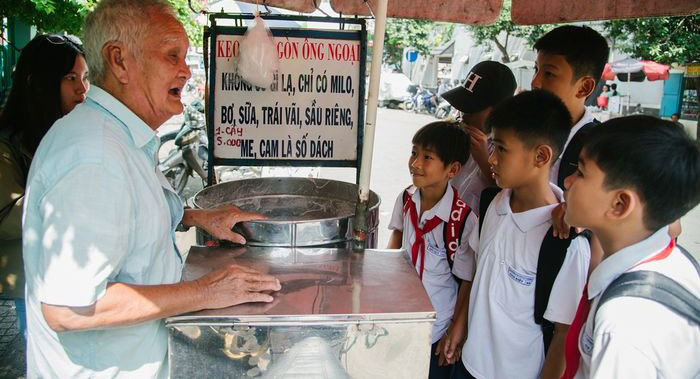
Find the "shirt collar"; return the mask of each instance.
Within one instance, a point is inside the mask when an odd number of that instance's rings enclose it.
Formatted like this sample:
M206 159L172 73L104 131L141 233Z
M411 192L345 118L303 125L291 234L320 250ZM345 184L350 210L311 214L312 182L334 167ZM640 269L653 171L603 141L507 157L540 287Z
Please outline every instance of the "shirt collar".
M454 192L453 188L449 183L444 194L437 204L425 212L423 214L420 218L419 223L423 222L430 219L434 216L436 216L444 222L448 222L453 200ZM420 192L417 187L412 186L407 190L411 197L412 200L416 206L418 212L420 209Z
M512 193L512 189L504 189L502 192L503 196L497 196L496 201L495 210L500 217L508 214L512 214L514 223L524 233L544 223L551 221L551 211L559 204L553 204L528 210L523 212L513 213L510 204L510 200ZM563 193L561 189L553 183L549 183L550 187L558 200L563 202Z
M572 127L568 136L566 142L561 151L560 158L566 150L571 140L582 127L587 124L593 121L594 117L592 113L588 108L584 108L584 113L580 120Z
M671 238L668 233L668 227L664 226L646 239L635 244L626 247L605 258L594 270L591 274L588 285L588 294L590 300L599 295L610 283L622 274L630 269L647 257L656 253L667 247Z
M105 110L125 126L131 136L134 143L137 147L142 148L150 143L157 135L155 131L150 128L147 124L125 105L106 91L93 84L88 92L87 97Z

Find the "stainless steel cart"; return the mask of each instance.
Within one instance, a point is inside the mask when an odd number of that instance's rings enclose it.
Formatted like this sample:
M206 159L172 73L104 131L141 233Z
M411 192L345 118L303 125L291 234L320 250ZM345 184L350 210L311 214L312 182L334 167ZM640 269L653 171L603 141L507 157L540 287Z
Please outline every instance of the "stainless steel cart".
M257 377L266 378L426 378L428 373L432 326L436 315L414 269L398 250L367 250L358 254L347 248L248 247L238 248L192 248L187 259L184 275L185 280L195 279L214 269L233 263L249 266L278 277L282 284L282 289L269 304L256 303L217 310L209 310L168 318L170 373L171 378Z

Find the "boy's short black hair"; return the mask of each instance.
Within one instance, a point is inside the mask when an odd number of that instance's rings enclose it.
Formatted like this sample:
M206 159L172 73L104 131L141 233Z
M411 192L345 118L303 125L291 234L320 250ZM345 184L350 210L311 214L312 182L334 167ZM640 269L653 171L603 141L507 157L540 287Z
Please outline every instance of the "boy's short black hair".
M687 135L683 129L674 123L651 116L637 115L611 119L591 131L584 144L583 154L586 159L594 161L605 174L604 186L609 189L628 187L635 190L644 204L644 225L649 230L654 231L675 221L692 209L700 202L700 146Z
M412 140L412 144L434 150L435 152L445 165L451 164L453 162L458 162L463 166L466 162L470 153L470 144L469 137L465 131L455 122L443 121L436 121L428 124L419 129L415 134Z
M597 83L600 79L609 55L609 48L607 42L603 36L592 28L585 26L564 25L556 28L550 31L543 36L535 43L534 47L538 52L542 52L547 54L562 55L573 70L573 80L577 80L582 77L588 75L592 76Z
M536 89L537 90L526 91L504 101L494 108L486 122L487 127L496 130L512 130L515 134L526 146L533 148L539 144L545 143L551 147L555 158L560 154L568 137L572 123L570 113L562 101L557 96L546 90Z

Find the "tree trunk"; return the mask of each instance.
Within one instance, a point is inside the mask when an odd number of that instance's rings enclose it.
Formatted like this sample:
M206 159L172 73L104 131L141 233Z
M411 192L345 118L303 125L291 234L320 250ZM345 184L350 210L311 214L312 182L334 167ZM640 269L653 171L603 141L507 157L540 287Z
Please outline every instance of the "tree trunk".
M494 42L496 46L503 55L502 59L503 63L509 63L510 59L507 50L507 44L508 36L506 36L506 45L501 44L497 37L493 39Z

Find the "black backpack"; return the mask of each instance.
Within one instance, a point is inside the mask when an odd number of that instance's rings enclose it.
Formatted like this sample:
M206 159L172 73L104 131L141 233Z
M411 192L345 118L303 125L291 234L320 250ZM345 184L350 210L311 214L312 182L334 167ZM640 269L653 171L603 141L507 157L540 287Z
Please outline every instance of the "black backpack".
M554 228L550 227L544 237L539 251L535 285L534 314L535 323L541 326L543 337L544 350L546 355L554 333L554 324L543 317L547 307L554 282L563 264L568 249L572 240L578 236L574 228L570 229L569 237L566 239L561 239L552 235L553 229ZM479 212L479 232L480 232L487 209L492 201L501 189L497 187L490 187L483 190L480 197Z
M557 186L564 190L564 179L574 173L575 170L578 163L579 155L582 149L586 137L594 127L598 126L602 123L595 119L594 120L584 125L572 138L562 155L557 178Z
M675 281L664 275L657 272L640 270L622 274L607 287L603 292L597 306L594 317L601 306L609 300L622 296L643 298L660 303L689 321L700 326L700 299ZM696 271L700 277L700 266L691 254L681 246L677 246L680 250L693 265Z

